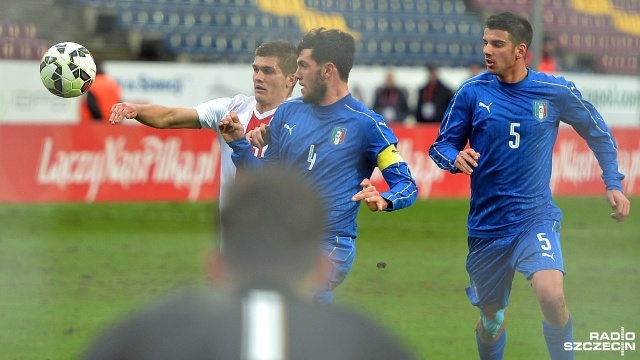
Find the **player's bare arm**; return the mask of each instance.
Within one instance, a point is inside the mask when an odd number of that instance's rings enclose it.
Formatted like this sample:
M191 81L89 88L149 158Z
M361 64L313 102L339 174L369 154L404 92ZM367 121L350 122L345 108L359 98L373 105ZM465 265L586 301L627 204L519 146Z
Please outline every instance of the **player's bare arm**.
M352 197L352 201L356 201L363 200L371 211L381 211L387 208L388 204L387 200L381 197L375 186L372 185L369 179L365 178L360 184L363 188L362 190L357 193Z
M468 148L467 149L460 151L458 156L456 158L454 164L459 170L465 174L469 175L473 172L473 168L478 166L477 162L480 156L474 149Z
M622 192L618 190L606 190L606 196L607 200L611 206L614 211L611 216L616 222L620 222L624 220L629 215L630 211L630 202Z
M225 141L228 142L245 138L244 128L239 119L236 112L232 112L223 118L220 122L218 126L220 133Z
M113 105L111 111L109 120L112 125L116 124L126 119L135 119L142 124L159 129L174 128L172 129L183 128L188 128L197 129L201 128L197 111L193 108L171 108L158 105L148 104L137 104L125 102L126 103L118 103Z
M269 144L270 140L270 131L269 126L265 124L261 124L259 128L256 128L247 132L246 136L247 140L251 143L252 146L260 148L265 146Z

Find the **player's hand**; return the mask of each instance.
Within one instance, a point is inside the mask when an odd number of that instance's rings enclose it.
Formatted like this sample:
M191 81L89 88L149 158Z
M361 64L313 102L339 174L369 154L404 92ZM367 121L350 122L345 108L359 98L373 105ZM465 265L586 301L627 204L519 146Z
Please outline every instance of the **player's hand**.
M469 175L473 172L473 168L479 166L477 162L480 156L481 155L471 148L467 148L467 149L460 151L459 155L455 158L454 164L459 170L465 174Z
M269 144L270 140L270 130L267 124L261 124L259 128L256 128L247 132L246 135L247 140L251 143L252 146L259 148L263 147Z
M243 125L240 122L236 112L232 112L223 118L220 122L218 126L220 133L225 141L228 142L244 138L245 137Z
M138 114L138 108L135 104L126 102L124 103L117 103L112 106L110 113L109 122L114 125L120 122L125 119L131 119L135 118Z
M388 204L386 199L382 198L376 188L371 184L370 180L365 178L359 185L364 188L352 197L352 201L364 200L366 204L371 211L381 211L387 208Z
M614 211L611 216L616 222L620 222L624 220L628 216L630 212L630 202L622 192L618 190L606 190L606 197L609 203Z

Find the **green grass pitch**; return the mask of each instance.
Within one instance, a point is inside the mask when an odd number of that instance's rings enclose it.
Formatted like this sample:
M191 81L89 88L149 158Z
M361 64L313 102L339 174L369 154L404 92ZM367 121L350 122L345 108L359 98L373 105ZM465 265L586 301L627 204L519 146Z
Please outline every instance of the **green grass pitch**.
M0 352L3 358L17 360L76 359L100 331L130 311L165 293L189 287L205 285L204 257L215 241L217 204L212 203L116 203L112 204L26 205L0 205ZM358 252L351 274L335 293L335 302L361 311L383 324L422 359L477 359L473 330L479 313L468 302L463 289L469 284L465 268L467 199L457 200L423 200L408 209L393 213L372 213L363 208L359 216ZM604 198L561 198L556 200L564 213L562 240L566 268L565 289L568 305L574 320L574 341L589 341L589 332L618 332L623 325L627 332L640 333L640 222L634 210L626 222L616 223L609 218L610 210ZM531 287L521 275L517 274L511 299L506 359L548 359L542 333L541 315ZM621 353L614 351L582 351L576 353L576 359L640 359L638 350ZM377 268L377 262L387 262L386 268Z

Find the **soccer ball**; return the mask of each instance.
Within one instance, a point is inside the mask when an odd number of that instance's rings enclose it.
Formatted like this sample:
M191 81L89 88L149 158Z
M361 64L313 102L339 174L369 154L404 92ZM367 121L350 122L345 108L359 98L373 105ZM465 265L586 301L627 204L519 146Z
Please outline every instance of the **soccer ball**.
M57 96L65 98L70 98L79 96L86 92L92 84L96 75L96 65L92 56L88 50L82 45L72 42L62 42L53 46L46 51L40 63L40 73L41 79L45 87L52 93Z

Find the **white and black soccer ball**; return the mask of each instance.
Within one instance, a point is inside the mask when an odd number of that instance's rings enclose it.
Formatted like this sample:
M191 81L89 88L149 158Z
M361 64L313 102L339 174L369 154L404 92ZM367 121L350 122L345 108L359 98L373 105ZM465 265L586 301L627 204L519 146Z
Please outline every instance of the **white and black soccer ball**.
M86 92L92 84L96 75L96 65L93 57L85 47L79 44L72 42L62 42L53 46L46 51L40 63L40 74L42 82L47 89L52 93L57 96L65 98L70 98L79 96Z

